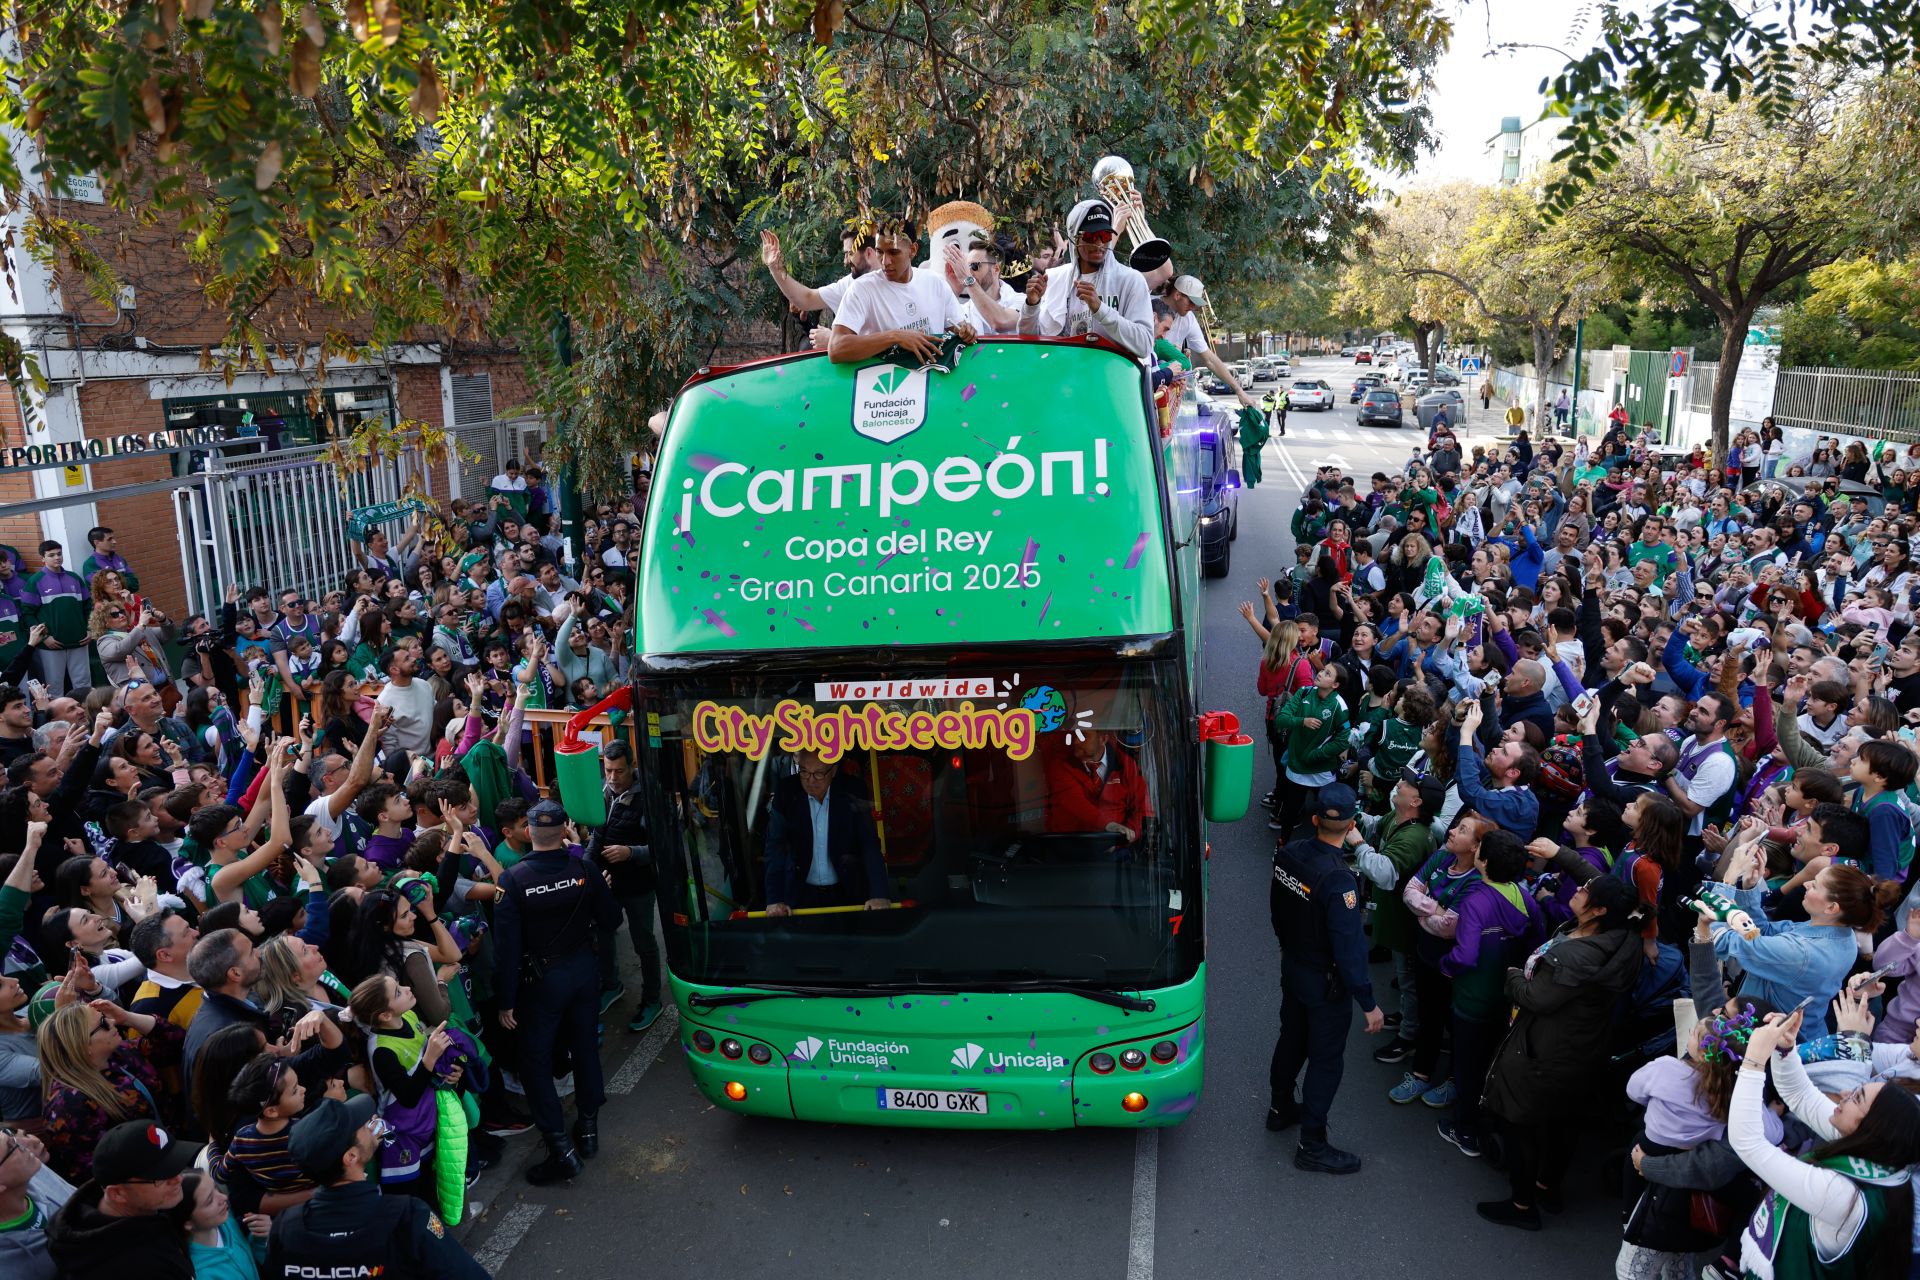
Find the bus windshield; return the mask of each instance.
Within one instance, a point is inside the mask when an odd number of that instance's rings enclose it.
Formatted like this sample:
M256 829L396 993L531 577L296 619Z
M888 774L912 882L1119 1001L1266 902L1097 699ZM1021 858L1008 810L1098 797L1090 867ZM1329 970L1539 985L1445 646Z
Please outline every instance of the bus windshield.
M646 739L657 784L654 838L672 970L691 982L728 985L1006 984L1062 980L1122 990L1164 986L1190 978L1200 961L1200 861L1181 672L1177 661L1096 659L1051 669L1028 664L862 674L853 679L758 672L649 679L645 695Z

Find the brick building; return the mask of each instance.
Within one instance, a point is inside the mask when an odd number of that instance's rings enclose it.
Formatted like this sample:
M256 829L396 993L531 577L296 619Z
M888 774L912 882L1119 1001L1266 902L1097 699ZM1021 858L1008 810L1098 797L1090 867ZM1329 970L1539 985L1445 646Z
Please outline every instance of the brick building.
M228 382L219 369L203 367L225 334L224 318L207 306L193 265L164 231L138 225L85 189L55 201L57 215L99 228L98 244L124 283L117 307L103 308L80 282L44 267L18 248L8 252L16 293L0 296L0 327L34 354L49 384L25 412L13 395L0 395L0 464L21 446L61 446L183 427L218 427L229 436L245 414L266 425L265 439L221 452L212 465L249 465L264 473L293 474L274 460L317 459L314 445L374 415L468 428L525 413L533 397L520 356L505 344L477 348L427 341L386 349L372 360L332 362L317 382L311 341L320 324L268 319L264 327L275 352L274 371L251 369ZM211 461L202 454L156 453L35 470L0 467L0 541L20 551L30 573L38 566L37 545L47 537L63 542L73 567L87 554L86 531L96 523L114 528L147 593L176 616L205 605L211 571L292 583L299 577L276 574L271 539L244 565L223 550L211 560L209 527L225 518L223 490L209 484L190 491L179 482ZM532 419L462 433L481 461L438 468L426 479L437 496L474 496L509 452L535 448L545 434ZM352 335L357 326L334 316L325 323ZM200 494L200 520L193 520L188 492Z

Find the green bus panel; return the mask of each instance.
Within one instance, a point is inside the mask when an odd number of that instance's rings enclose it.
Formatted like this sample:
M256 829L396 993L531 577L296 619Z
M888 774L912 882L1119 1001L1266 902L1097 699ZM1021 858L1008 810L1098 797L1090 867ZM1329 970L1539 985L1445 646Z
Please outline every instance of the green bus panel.
M1199 1102L1204 1068L1204 964L1187 983L1146 993L1157 1003L1153 1012L1130 1012L1068 993L933 993L864 998L799 997L689 1011L681 1021L681 1044L697 1085L716 1106L741 1113L839 1123L958 1128L1168 1127L1181 1123ZM901 1110L884 1102L903 1093L911 1103L960 1103L962 1110ZM675 978L674 996L683 1010L691 993L721 994L726 988L691 986ZM1096 1051L1114 1058L1113 1070L1097 1074L1088 1063ZM749 1055L757 1044L769 1050L770 1062L757 1066ZM1155 1061L1154 1045L1171 1043L1172 1061ZM698 1031L710 1033L715 1048L704 1051L695 1040ZM1139 1067L1121 1065L1129 1048L1142 1055ZM1137 1112L1123 1104L1130 1093L1144 1101ZM744 1099L730 1097L728 1084L744 1087ZM737 1059L722 1051L728 1040L740 1048Z
M949 374L886 363L835 366L820 353L751 365L703 379L677 397L656 466L639 576L638 652L684 654L857 646L1050 641L1158 634L1174 629L1160 493L1152 451L1160 444L1146 407L1139 364L1112 350L1062 342L987 342L963 350Z

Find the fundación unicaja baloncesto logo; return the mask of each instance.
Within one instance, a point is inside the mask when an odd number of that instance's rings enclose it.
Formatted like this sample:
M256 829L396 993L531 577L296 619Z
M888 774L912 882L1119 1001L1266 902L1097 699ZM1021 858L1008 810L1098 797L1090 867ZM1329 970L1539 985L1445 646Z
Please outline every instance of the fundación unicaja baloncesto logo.
M804 1063L812 1061L823 1046L823 1042L821 1038L814 1036L808 1036L796 1042L792 1055L795 1060Z
M970 1069L976 1064L984 1050L982 1046L969 1042L953 1051L951 1057L952 1065L962 1069Z
M924 425L927 412L928 370L909 368L891 363L881 363L863 367L856 372L852 409L852 425L856 433L881 443L892 443Z

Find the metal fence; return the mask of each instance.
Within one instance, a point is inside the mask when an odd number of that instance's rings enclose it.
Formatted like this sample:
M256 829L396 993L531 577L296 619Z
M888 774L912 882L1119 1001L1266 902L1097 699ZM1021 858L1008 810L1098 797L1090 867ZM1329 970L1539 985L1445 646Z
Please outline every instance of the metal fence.
M508 459L518 459L524 463L530 461L538 446L548 437L548 427L545 419L531 415L455 426L449 434L472 458L461 458L457 464L450 464L450 497L472 499L484 497L490 479L500 472Z
M1920 373L1799 367L1779 370L1772 413L1782 425L1792 424L1819 431L1831 431L1878 441L1907 443L1920 440Z
M1691 376L1688 383L1688 408L1693 412L1710 413L1712 395L1718 369L1718 361L1693 361L1691 368Z
M340 587L355 562L347 531L352 510L398 499L412 479L425 482L424 463L416 449L343 478L326 458L324 445L248 457L216 458L194 484L174 491L175 512L180 538L186 594L190 610L216 615L229 583L297 589L314 598Z

